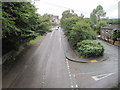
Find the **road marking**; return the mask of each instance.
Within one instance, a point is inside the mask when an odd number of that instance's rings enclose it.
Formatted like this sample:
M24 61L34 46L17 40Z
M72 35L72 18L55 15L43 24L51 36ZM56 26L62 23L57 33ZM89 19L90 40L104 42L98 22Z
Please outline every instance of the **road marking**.
M75 80L75 74L72 75L70 69L69 62L68 64L68 59L66 59L67 66L69 75L70 82L71 84L71 88L75 88L73 87L78 88L78 86L75 81L74 78Z
M108 74L104 74L93 76L92 77L93 79L97 81L107 77L115 73L110 73Z
M73 85L70 86L73 88Z
M79 75L83 74L87 74L96 73L94 72L89 72L85 73L77 73L76 76Z
M76 88L78 88L78 85L76 85Z
M75 73L73 76L75 77Z
M60 46L61 48L61 36L59 39Z
M67 62L67 67L69 67L69 64Z
M50 37L51 38L54 32L53 30Z
M90 60L90 62L99 62L96 60Z

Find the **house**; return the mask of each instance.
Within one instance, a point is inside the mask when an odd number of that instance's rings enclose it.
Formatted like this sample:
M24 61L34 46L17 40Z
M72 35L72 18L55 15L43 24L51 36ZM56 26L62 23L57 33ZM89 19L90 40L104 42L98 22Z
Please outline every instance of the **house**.
M59 16L51 14L46 14L48 13L44 14L44 16L46 16L50 17L50 22L58 24L60 23Z
M110 25L105 27L101 27L101 30L100 35L101 33L100 38L102 39L109 42L118 46L120 46L120 40L114 41L116 40L113 40L112 36L113 38L112 32L113 34L113 29L120 29L120 25L119 24L117 25L110 24Z
M100 35L101 39L106 40L112 40L112 30L115 29L120 29L120 27L117 27L119 26L115 24L115 25L110 24L110 25L105 27L101 27L101 32L100 33L101 37Z

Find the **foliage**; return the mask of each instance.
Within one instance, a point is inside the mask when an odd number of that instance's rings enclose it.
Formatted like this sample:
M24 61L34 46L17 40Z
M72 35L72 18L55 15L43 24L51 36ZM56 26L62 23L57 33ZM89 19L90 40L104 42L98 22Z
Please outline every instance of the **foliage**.
M113 37L113 40L118 41L120 41L120 29L115 29L111 32L113 33L112 39Z
M62 15L63 15L61 21L61 25L63 29L66 36L67 36L70 43L76 50L77 46L77 42L79 42L83 40L90 39L96 39L96 34L92 29L90 26L90 19L88 18L84 18L80 16L77 16L77 14L75 14L73 10L71 10L73 11L68 10L64 11Z
M68 18L73 16L77 16L76 12L75 14L73 10L65 10L62 14L62 18Z
M62 27L64 30L66 36L69 36L70 33L74 24L77 24L75 23L81 20L81 18L77 16L73 16L71 17L65 18L61 21Z
M98 22L100 21L100 18L105 16L106 14L106 12L104 11L102 6L100 5L99 5L95 8L97 9L94 9L90 16L91 18L91 20Z
M96 33L91 29L90 25L84 22L85 21L82 22L80 21L78 22L74 25L73 26L69 36L68 35L68 39L73 47L76 48L77 48L77 42L79 42L83 40L90 39L88 40L96 39Z
M9 51L14 49L15 50L19 49L19 48L21 44L25 44L25 43L30 41L28 40L34 39L38 34L42 34L41 35L45 33L49 28L49 19L48 17L44 17L37 14L36 11L37 10L31 3L27 2L2 2L2 36L3 44L2 42L3 46L3 54L9 52Z
M101 22L98 22L94 28L95 28L98 34L100 34L100 31L101 27L107 26L107 22L103 20L99 21Z
M104 51L104 49L103 45L102 45L98 42L90 40L85 40L81 42L79 42L77 43L78 51L79 52L81 56L90 57L95 57L102 56Z
M37 40L40 40L41 36L40 35L38 36L33 40L30 40L28 44L33 45L31 44L35 44L39 41Z
M109 19L109 23L112 24L120 24L120 18L118 19Z
M97 9L94 9L90 15L91 23L92 28L96 31L97 31L98 34L100 34L100 29L101 27L106 25L108 23L103 20L101 20L101 17L104 17L106 14L106 12L104 11L102 6L100 5L99 5L95 8Z

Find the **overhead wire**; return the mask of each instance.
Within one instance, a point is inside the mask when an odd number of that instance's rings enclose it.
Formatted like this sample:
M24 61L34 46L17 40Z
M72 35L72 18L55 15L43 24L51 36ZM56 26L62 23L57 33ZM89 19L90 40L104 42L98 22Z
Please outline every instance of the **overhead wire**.
M84 14L90 14L90 13L78 10L67 7L62 6L58 5L52 3L46 2L41 1L42 3L54 6L67 9L73 10L79 12L83 13Z

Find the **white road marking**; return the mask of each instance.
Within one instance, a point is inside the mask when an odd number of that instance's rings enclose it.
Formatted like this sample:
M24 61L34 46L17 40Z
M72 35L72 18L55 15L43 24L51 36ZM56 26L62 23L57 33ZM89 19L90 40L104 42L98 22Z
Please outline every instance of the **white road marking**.
M51 38L54 32L53 30L50 37Z
M61 45L61 36L59 39L60 47Z
M96 72L88 72L86 73L78 73L75 75L85 74L89 74L94 73Z
M69 68L69 64L67 67Z
M70 71L70 65L69 67L68 59L66 59L67 66L69 74L69 78L71 82L71 88L75 88L73 87L78 88L78 84L77 86L76 81L75 83L73 78L75 78L75 74L73 74L73 77Z
M68 61L67 64L68 66Z
M108 74L104 74L93 76L92 77L93 79L97 81L107 77L115 73L110 73Z
M75 77L75 73L73 76Z
M73 88L73 85L70 86Z
M76 85L76 88L78 88L78 85Z

